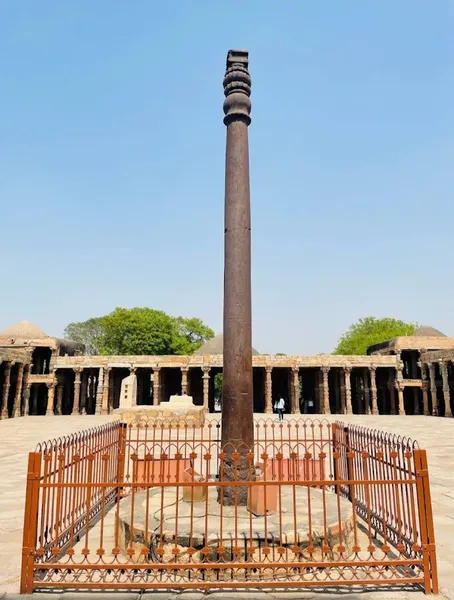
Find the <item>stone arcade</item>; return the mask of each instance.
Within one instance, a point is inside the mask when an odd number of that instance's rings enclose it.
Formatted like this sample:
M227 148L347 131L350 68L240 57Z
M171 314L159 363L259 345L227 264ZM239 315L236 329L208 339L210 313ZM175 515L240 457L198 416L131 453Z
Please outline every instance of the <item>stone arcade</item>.
M122 380L131 374L137 375L137 405L158 405L176 394L190 394L196 405L214 412L214 377L223 370L222 335L210 340L192 356L84 356L82 346L71 341L52 338L30 323L22 322L0 333L0 394L2 419L23 415L106 414L119 407ZM253 400L255 413L272 413L273 400L280 394L286 398L286 412L296 414L304 412L304 401L312 397L317 414L432 414L435 407L440 415L450 417L454 406L454 338L445 336L431 327L422 327L410 336L396 338L370 348L368 356L341 356L333 355L297 356L263 355L253 352Z

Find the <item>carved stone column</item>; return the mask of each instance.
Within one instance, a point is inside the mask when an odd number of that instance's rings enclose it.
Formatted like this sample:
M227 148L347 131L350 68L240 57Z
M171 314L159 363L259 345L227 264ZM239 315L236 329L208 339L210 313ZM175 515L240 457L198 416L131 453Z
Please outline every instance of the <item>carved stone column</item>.
M450 400L449 376L448 373L448 361L440 361L440 368L442 376L443 388L443 393L445 405L445 417L452 418L452 414Z
M56 393L56 403L55 414L61 416L62 414L62 405L64 386L63 384L60 380L57 384Z
M404 385L403 381L399 380L396 383L397 392L398 396L398 414L401 415L405 415L404 397L403 393L404 389Z
M204 366L203 368L202 366L203 376L203 405L206 411L209 412L209 388L210 372L211 368L206 366Z
M78 415L80 410L80 403L81 381L81 377L82 369L80 368L73 369L75 373L74 390L74 399L72 413L74 415Z
M182 395L186 395L188 390L188 375L189 367L185 366L181 368L181 393Z
M153 368L153 405L157 407L160 403L160 388L161 390L160 381L160 368L161 367L157 366Z
M364 390L365 414L371 414L370 401L370 392L367 368L363 373L363 384Z
M371 365L369 369L371 385L372 406L372 415L377 415L379 414L377 398L376 374L377 366Z
M109 413L109 400L110 380L110 376L111 368L108 367L104 368L103 393L102 396L101 415L105 415Z
M21 363L18 365L18 369L16 385L15 395L12 414L13 417L19 417L21 413L21 404L22 390L24 370L24 365L25 364Z
M322 381L323 391L322 396L323 400L322 405L322 414L331 414L329 398L329 375L330 367L326 366L322 366L321 370L323 378Z
M46 416L54 416L54 408L55 390L57 383L57 382L54 375L54 380L50 383L47 384L48 392L48 398L47 405Z
M432 406L432 411L434 411L436 407L438 410L438 405L437 392L435 376L435 364L433 363L429 363L430 390L431 394Z
M272 414L273 411L272 406L272 366L266 366L265 369L266 374L265 385L265 414Z
M351 366L344 366L345 389L345 408L346 414L352 414L352 409L351 386L351 370L352 370Z
M104 367L99 367L98 383L97 381L96 395L95 414L100 415L102 412L102 405L104 390Z
M299 368L296 366L292 367L293 379L293 399L292 414L301 414L300 407L300 396L299 373Z
M4 381L2 393L2 402L1 419L8 419L8 401L11 382L11 370L14 363L12 362L6 362L5 364Z
M423 414L427 417L429 414L428 391L429 385L427 379L427 371L426 364L421 362L421 371L422 383L423 405Z
M30 364L26 366L24 378L23 406L23 416L29 416L30 406L30 392L31 384L29 378L31 371L33 365Z

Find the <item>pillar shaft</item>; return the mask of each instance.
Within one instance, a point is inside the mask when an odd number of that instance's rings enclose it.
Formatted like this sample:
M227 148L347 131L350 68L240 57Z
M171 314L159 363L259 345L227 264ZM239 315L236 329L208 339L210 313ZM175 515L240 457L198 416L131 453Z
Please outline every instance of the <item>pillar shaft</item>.
M101 414L105 415L109 413L109 400L110 380L110 376L111 370L108 366L104 369L103 392L102 397Z
M322 376L322 385L323 389L322 394L322 411L321 409L322 414L331 414L329 398L329 374L330 368L325 366L321 368Z
M209 411L209 394L210 372L210 367L202 367L203 375L203 404L204 408L208 413Z
M377 388L376 381L376 366L371 366L369 370L370 376L371 386L370 388L372 400L372 415L379 415L378 406Z
M423 399L423 413L425 416L429 415L428 391L427 371L426 364L422 363L421 364L422 389Z
M60 381L57 385L56 392L57 397L56 402L56 407L55 411L56 415L62 415L62 406L63 396L64 386Z
M293 383L293 397L292 414L301 414L300 407L300 395L299 372L299 367L292 367Z
M181 367L181 394L185 396L188 392L188 374L189 368L187 367Z
M47 408L46 412L46 416L54 416L54 407L55 389L57 382L55 379L52 383L47 384L48 392Z
M11 371L13 364L12 362L6 362L5 365L4 382L2 392L2 398L1 419L8 419L8 401L11 382Z
M443 393L445 405L445 417L452 417L452 413L451 409L450 398L449 377L448 370L448 365L447 361L442 361L440 365L441 374L442 374Z
M345 389L345 410L346 414L352 414L352 409L351 386L351 367L344 367Z
M250 121L250 78L248 70L248 52L228 51L224 82L224 122L227 128L225 175L224 277L223 359L222 443L252 448L254 435L253 416L252 337L251 312L251 233L248 128ZM238 461L238 468L231 478L248 479L247 461ZM234 503L235 488L228 488L224 495L224 504ZM247 498L247 488L238 488L238 502L245 505Z
M265 414L272 414L273 411L272 406L272 367L268 366L264 368L266 373L265 382Z
M31 384L29 378L31 371L32 365L30 364L26 366L24 377L24 381L23 386L24 384L23 401L23 415L28 417L30 409L30 390Z
M13 417L19 417L21 413L21 405L22 391L24 371L24 364L21 362L18 366L18 371L17 378L15 395L13 409Z
M82 369L77 369L75 370L74 393L74 398L72 414L77 415L79 414L80 404L81 381L81 375Z
M430 388L432 404L432 410L438 410L438 405L437 392L435 376L435 364L433 363L429 363L429 368Z
M153 372L153 405L157 407L160 403L160 388L161 390L160 381L160 367L154 367Z

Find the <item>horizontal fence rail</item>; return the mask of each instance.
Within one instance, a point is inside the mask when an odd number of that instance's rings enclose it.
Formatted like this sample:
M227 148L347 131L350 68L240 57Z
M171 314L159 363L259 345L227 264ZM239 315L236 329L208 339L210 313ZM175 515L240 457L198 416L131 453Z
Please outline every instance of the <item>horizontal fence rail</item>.
M283 424L266 418L255 421L255 440L253 448L221 446L221 422L208 420L201 426L158 420L111 424L41 445L29 457L21 584L22 594L42 589L156 589L277 588L364 585L420 585L426 593L438 593L434 534L426 452L410 440L363 428L319 420L288 419Z

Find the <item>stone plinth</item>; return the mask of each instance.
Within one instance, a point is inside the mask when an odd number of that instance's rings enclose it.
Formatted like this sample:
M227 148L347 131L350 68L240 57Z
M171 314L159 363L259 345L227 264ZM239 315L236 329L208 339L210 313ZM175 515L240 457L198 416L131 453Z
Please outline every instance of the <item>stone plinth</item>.
M120 505L120 549L126 556L129 548L134 551L133 562L175 562L175 547L178 551L176 563L188 563L190 555L192 563L218 561L220 550L226 562L234 560L256 562L263 561L265 555L293 562L303 562L309 560L321 560L325 557L331 560L346 558L352 555L354 541L352 504L332 493L316 489L311 490L310 531L308 508L308 488L297 487L293 498L294 486L282 486L280 514L256 517L249 512L245 506L238 506L235 527L235 507L222 506L222 538L220 533L221 507L217 500L217 487L213 486L208 489L208 502L184 502L182 490L177 491L176 487L166 487L162 500L160 487L152 488L147 492L140 492L134 496L133 531L131 527L131 497L123 498ZM177 523L175 506L178 500L178 521ZM294 500L297 506L296 523L294 512ZM236 542L241 554L235 552ZM146 514L148 501L148 520ZM327 535L325 539L325 523Z
M123 379L121 383L120 401L119 403L120 409L124 410L132 408L136 406L137 398L137 378L135 374L131 374L131 375Z
M157 406L145 405L129 407L121 407L113 412L119 415L121 420L128 423L140 421L142 422L155 421L159 423L160 428L168 429L172 427L189 425L191 427L200 427L204 425L205 419L205 410L203 406L198 406L194 405L192 397L187 395L180 396L171 396L169 402L162 402Z

